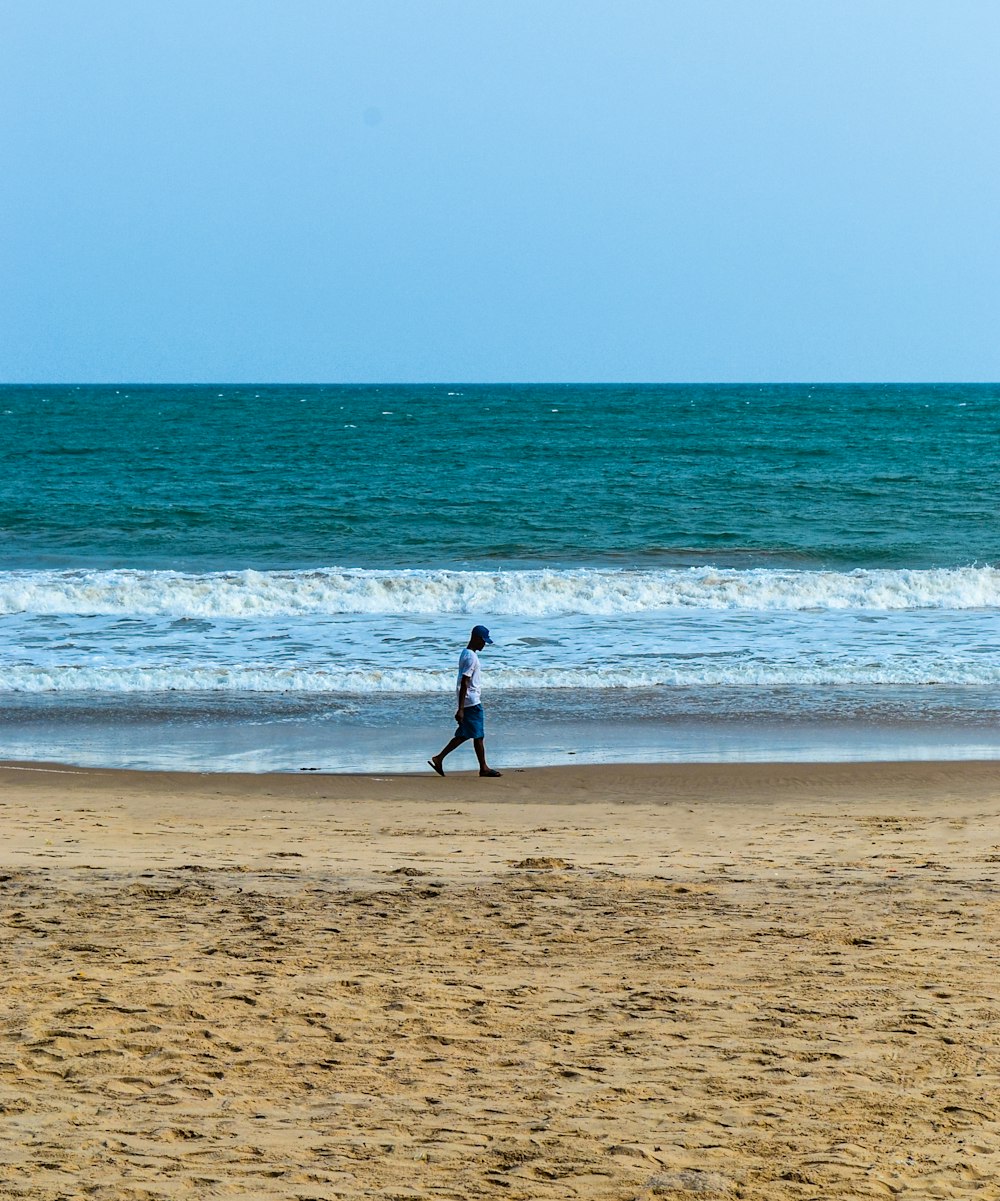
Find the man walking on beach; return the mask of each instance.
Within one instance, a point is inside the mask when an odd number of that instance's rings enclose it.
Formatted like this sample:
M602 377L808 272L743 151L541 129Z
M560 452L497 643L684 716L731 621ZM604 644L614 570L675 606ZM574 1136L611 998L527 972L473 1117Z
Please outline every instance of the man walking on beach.
M482 625L475 625L466 649L462 651L459 660L457 689L458 695L456 718L458 725L455 735L439 754L430 759L428 763L438 775L444 776L443 759L464 742L471 738L479 764L479 775L485 777L499 777L502 773L489 767L486 760L484 736L484 716L481 702L480 669L478 653L484 646L492 644L488 629Z

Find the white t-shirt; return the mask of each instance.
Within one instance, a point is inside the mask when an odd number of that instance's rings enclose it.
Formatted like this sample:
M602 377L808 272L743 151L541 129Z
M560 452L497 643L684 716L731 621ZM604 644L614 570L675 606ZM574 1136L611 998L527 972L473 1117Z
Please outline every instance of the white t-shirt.
M480 665L478 654L467 647L461 652L458 666L457 691L460 696L462 678L468 675L469 681L465 701L466 706L479 705L481 696Z

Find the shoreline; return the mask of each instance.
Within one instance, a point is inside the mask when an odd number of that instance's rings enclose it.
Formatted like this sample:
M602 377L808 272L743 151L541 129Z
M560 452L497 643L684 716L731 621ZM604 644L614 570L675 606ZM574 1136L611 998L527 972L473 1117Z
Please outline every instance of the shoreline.
M1000 761L991 759L931 760L795 761L571 764L507 769L498 780L482 780L475 770L449 771L443 779L430 770L405 772L349 772L293 771L288 772L174 771L82 766L67 762L39 760L0 760L0 787L27 787L47 776L60 776L58 784L69 792L116 788L151 795L197 796L208 790L217 796L255 800L280 793L302 800L377 800L389 796L398 801L444 801L460 796L463 801L508 803L530 799L535 803L563 803L600 797L614 802L667 800L678 797L727 804L765 800L786 801L803 792L832 799L841 793L864 790L866 797L900 795L907 790L912 800L996 796L1000 804Z
M838 720L782 721L768 716L748 721L697 719L662 721L611 715L600 721L547 715L536 722L491 714L486 727L489 757L500 770L536 770L542 767L594 765L803 762L918 762L1000 760L1000 732L983 718L974 723ZM12 720L0 732L0 761L27 763L52 760L85 768L249 774L315 772L356 774L421 772L427 758L447 741L454 727L446 712L440 720L379 725L331 720L110 720L92 715ZM453 770L469 770L475 763L471 748L460 748L449 761Z

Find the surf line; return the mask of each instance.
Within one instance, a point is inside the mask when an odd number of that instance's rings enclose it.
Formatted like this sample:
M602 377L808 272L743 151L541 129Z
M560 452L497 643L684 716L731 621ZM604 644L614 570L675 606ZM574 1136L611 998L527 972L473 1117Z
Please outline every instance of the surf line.
M43 772L53 774L90 774L85 771L39 767L32 767L16 765L0 764L0 771L28 771Z

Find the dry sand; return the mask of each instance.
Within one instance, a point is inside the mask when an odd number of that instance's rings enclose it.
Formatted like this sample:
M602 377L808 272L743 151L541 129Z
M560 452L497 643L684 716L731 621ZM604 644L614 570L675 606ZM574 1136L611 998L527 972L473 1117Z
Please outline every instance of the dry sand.
M4 981L0 1035L0 1198L514 1198L539 1199L1000 1197L1000 977L1000 763L633 767L527 770L491 782L472 777L191 776L16 767L0 768L0 907Z

